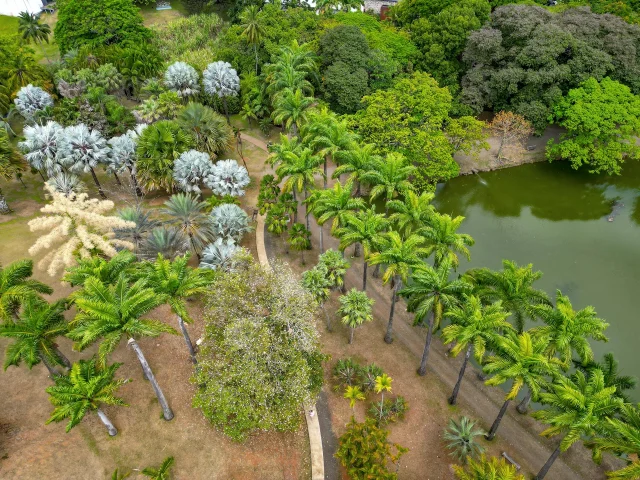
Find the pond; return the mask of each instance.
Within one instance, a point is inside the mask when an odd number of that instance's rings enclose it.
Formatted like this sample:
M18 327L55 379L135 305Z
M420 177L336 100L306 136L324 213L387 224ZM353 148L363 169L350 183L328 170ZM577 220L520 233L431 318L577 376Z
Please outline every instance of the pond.
M471 262L461 261L460 272L472 267L501 268L501 259L509 259L521 264L532 263L535 269L545 273L537 285L554 297L557 288L570 297L575 310L593 304L599 316L609 322L608 343L592 342L596 358L600 360L604 353L613 352L619 361L622 372L640 378L639 345L636 340L640 339L640 317L638 310L640 291L640 162L628 163L620 176L593 175L571 169L568 164L544 162L456 178L438 188L434 205L440 212L467 217L461 230L472 235L477 242L471 250ZM640 388L631 394L635 401L640 401Z

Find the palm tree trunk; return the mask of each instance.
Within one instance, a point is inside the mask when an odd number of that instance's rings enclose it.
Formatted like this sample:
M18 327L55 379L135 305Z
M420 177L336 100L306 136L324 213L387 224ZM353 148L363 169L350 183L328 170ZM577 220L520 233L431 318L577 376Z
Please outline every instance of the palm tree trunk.
M130 174L131 179L135 189L136 194L139 198L143 196L143 192L141 190L137 181L137 177L133 169L134 168L128 167Z
M297 137L298 130L296 122L292 122L291 128L291 132L293 137Z
M321 306L323 312L325 316L327 325L327 329L330 333L332 331L331 326L331 320L325 308L324 303L322 303Z
M56 375L60 375L60 371L59 373L48 361L44 356L40 356L41 359L43 363L49 372L50 375L52 376Z
M319 224L318 223L319 232L320 250L320 254L324 253L324 247L323 230L323 226Z
M551 467L561 452L560 444L554 451L536 476L534 480L543 480Z
M38 172L40 175L43 181L46 182L46 179L43 174L41 170L38 170Z
M102 422L106 427L110 436L114 436L118 433L116 428L115 427L111 422L106 415L102 410L98 408L96 412Z
M356 243L354 247L354 257L359 257L361 255L360 248L360 243Z
M191 360L194 365L198 363L195 354L194 348L182 317L178 314L177 318L180 329L182 333L191 358Z
M505 142L505 138L506 137L502 136L497 154L497 159L500 160L501 158L501 153Z
M66 368L71 369L72 365L68 358L60 351L58 347L54 347L54 350L57 356L61 359L63 363Z
M473 345L469 345L465 353L465 357L459 373L459 376L451 396L449 399L449 405L455 405L457 401L457 398L467 365L469 359L472 351Z
M428 329L425 344L421 361L419 368L417 372L420 376L424 376L426 374L426 370L432 337L433 331L433 326L434 314L432 310L429 314Z
M324 160L324 184L324 189L326 190L328 185L327 181L328 161L328 155L325 155Z
M400 279L396 277L394 287L392 291L392 299L390 311L389 319L385 336L384 340L387 344L391 344L393 342L393 338L392 334L393 330L393 322L395 305L397 296L397 292L399 288L401 281Z
M500 410L489 432L485 437L488 440L493 440L498 429L502 419L506 411L511 400L506 400Z
M295 207L293 219L293 223L297 223L298 205L298 204L295 187L292 188L292 193L293 199L295 203Z
M350 328L350 333L349 342L347 343L352 344L353 342L354 332L354 328Z
M221 97L222 100L226 118L227 120L228 125L230 125L230 119L228 111L228 108L225 95Z
M367 274L368 264L366 260L364 261L363 270L363 286L362 291L365 292L366 292L367 280Z
M304 249L302 249L300 250L301 256L301 264L304 265L305 265L304 253Z
M122 184L116 172L114 170L113 174L116 181L116 184L119 186L123 185Z
M304 189L305 211L306 225L307 230L310 230L309 208L308 202L307 204L306 201L308 198L307 188L305 184Z
M531 390L529 390L521 402L516 408L517 412L521 414L525 414L528 412L528 408L531 400L532 394Z
M256 77L258 74L258 56L257 43L254 43L255 62L255 69Z
M2 192L1 188L0 190L0 214L8 214L12 212L6 201L6 199Z
M100 184L93 168L91 166L90 169L93 179L95 183L98 188L99 193L102 198L105 199L107 198L102 189L101 184Z
M162 391L156 380L154 375L144 356L144 355L136 341L133 338L129 338L128 342L133 348L144 371L152 385L162 409L163 413L164 419L168 421L173 419L174 415L166 400Z
M373 277L375 278L379 278L380 274L380 264L376 264L376 265L372 274Z

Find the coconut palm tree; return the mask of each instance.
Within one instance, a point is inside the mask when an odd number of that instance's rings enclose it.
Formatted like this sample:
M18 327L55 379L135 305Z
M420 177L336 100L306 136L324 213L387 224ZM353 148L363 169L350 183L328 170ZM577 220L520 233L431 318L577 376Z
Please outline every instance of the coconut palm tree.
M206 212L207 207L207 203L200 201L189 193L179 193L171 196L169 200L165 202L163 212L170 217L170 223L176 227L183 237L188 238L191 249L195 253L199 260L202 249L208 244L214 241L214 237L213 228L210 217Z
M294 136L298 136L298 128L308 120L308 110L316 100L312 97L305 96L301 89L292 90L287 88L275 97L274 102L274 109L271 116L274 122L281 125Z
M631 403L631 400L625 392L634 389L637 383L637 379L633 376L623 375L619 375L619 363L615 358L613 353L606 353L601 362L591 361L584 364L579 360L572 360L573 366L582 371L588 376L595 370L599 370L603 372L605 381L605 386L616 386L616 395L623 399L624 403Z
M160 253L153 263L147 262L142 265L141 272L141 278L145 279L147 285L159 296L163 297L165 303L170 306L171 310L177 317L178 324L193 363L197 364L194 348L184 323L192 323L193 321L186 307L186 299L207 292L211 282L211 274L205 270L189 268L188 263L191 254L187 253L183 256L178 257L173 260L165 259Z
M406 236L412 233L417 233L429 225L430 220L436 212L435 209L431 203L435 195L430 192L425 192L419 195L412 191L407 191L402 200L398 199L389 201L386 207L393 212L389 219L396 224L399 231Z
M289 237L288 241L290 246L292 250L300 251L301 255L301 261L302 265L306 265L303 252L311 248L311 240L310 242L311 233L305 226L304 224L298 223L294 223L291 227L289 233Z
M228 125L230 121L227 103L227 96L237 96L240 90L240 81L236 70L232 68L230 63L222 61L219 61L209 64L203 73L203 82L205 92L211 95L217 95L222 100Z
M451 451L450 455L458 459L463 465L467 464L468 459L475 460L482 455L485 450L483 446L476 442L475 437L486 434L482 429L476 427L476 422L462 415L458 424L453 418L449 419L448 425L442 437L449 442L446 447Z
M487 268L471 269L465 273L471 280L476 287L477 294L484 299L491 302L501 300L504 308L512 313L515 323L515 327L519 333L523 332L526 318L535 319L535 314L532 309L532 305L552 305L548 296L544 291L533 288L533 283L542 278L542 272L533 270L532 264L522 267L518 266L514 261L502 260L503 270L496 272Z
M293 40L291 44L286 46L280 47L279 51L276 55L273 63L265 65L264 70L267 84L266 91L273 102L277 96L287 89L294 91L298 89L307 94L313 95L313 86L309 79L317 78L317 57L313 51L309 44L298 45L297 40Z
M252 45L254 49L255 59L255 72L258 76L258 47L260 44L265 33L259 18L260 8L258 5L251 5L246 7L240 15L240 21L242 22L240 26L243 30L242 35L250 45Z
M504 310L500 302L484 306L477 295L466 296L461 306L454 306L445 313L445 317L449 318L452 323L443 329L442 334L443 343L447 344L455 342L455 346L451 350L451 356L456 357L460 352L465 351L465 357L460 370L459 376L449 401L450 405L455 405L467 364L472 352L477 362L481 365L485 355L487 346L495 343L500 333L513 328L506 320L509 314Z
M99 341L98 359L101 364L105 364L108 355L114 351L123 337L128 339L128 343L134 350L142 367L145 376L151 383L162 409L165 420L172 420L173 414L136 339L143 336L156 337L163 333L178 334L173 328L159 321L140 318L164 302L164 298L146 285L146 279L140 279L131 285L126 275L122 274L114 285L107 285L96 278L88 278L74 299L78 312L71 324L72 328L67 336L76 341L76 348L82 350Z
M349 345L353 342L354 330L366 322L373 321L372 307L375 302L367 296L366 292L352 288L348 293L339 297L340 307L337 312L342 316L342 323L350 328Z
M429 255L434 254L434 265L436 266L446 258L450 259L455 270L459 264L458 254L462 254L468 261L470 258L470 253L468 247L474 245L475 241L469 234L456 233L465 218L460 216L453 218L449 215L436 212L431 218L428 225L418 232L426 239Z
M367 210L348 211L344 219L344 226L335 230L335 234L340 240L339 250L343 251L349 246L355 244L354 257L359 255L358 247L362 246L364 258L363 261L363 283L362 292L366 291L368 263L371 256L377 249L383 240L383 234L389 226L389 222L383 214L377 214L374 207Z
M14 342L7 347L4 365L5 370L10 366L19 366L23 360L29 369L42 362L52 376L58 373L54 368L55 364L70 368L71 364L64 354L60 351L56 342L57 338L66 334L68 330L68 326L63 314L66 308L66 300L60 300L52 304L43 301L34 297L27 297L24 301L18 318L14 321L0 324L0 337L14 338Z
M463 295L470 293L472 286L462 279L449 280L452 266L449 261L445 260L436 269L427 264L421 264L411 273L411 283L400 291L400 295L407 298L407 311L415 313L414 326L421 325L427 327L427 334L421 362L417 372L421 376L426 375L426 369L433 333L440 325L444 313L454 306L458 305Z
M463 466L453 465L454 472L458 480L525 480L524 476L517 473L516 467L508 463L502 458L491 457L488 459L483 455L479 460L470 459L467 466Z
M88 278L96 278L103 283L109 285L114 285L118 280L121 274L131 272L137 259L133 253L127 250L122 250L116 255L109 259L96 256L78 259L77 264L71 267L67 268L63 277L63 281L68 283L73 287L83 285Z
M406 159L404 156L398 153L390 153L382 160L374 160L370 166L370 170L361 176L361 180L373 186L370 192L370 203L378 198L382 198L386 203L399 195L403 195L414 188L409 179L415 169ZM388 213L388 206L385 206L385 213Z
M53 289L41 282L30 278L33 273L33 260L24 259L13 262L5 267L0 266L0 321L5 322L9 322L16 318L21 305L26 301L30 299L41 299L40 294L53 294Z
M18 17L18 32L22 38L28 42L32 41L41 46L44 56L48 58L47 54L42 47L42 42L49 43L49 36L51 33L51 29L48 24L40 23L37 15L25 11L20 13Z
M49 398L55 408L46 424L70 419L65 429L67 433L75 426L80 423L87 413L95 411L107 429L110 436L116 436L117 430L100 407L106 405L129 406L121 398L114 396L118 389L129 381L122 379L114 379L115 372L123 364L115 363L109 366L100 366L93 357L89 361L81 360L73 365L68 375L55 375L53 379L56 385L46 388Z
M361 145L357 143L339 153L340 164L335 170L332 177L338 179L344 174L349 174L347 180L354 182L356 196L361 196L362 183L362 179L367 172L371 171L372 165L379 164L382 160L381 156L373 154L377 146L370 144Z
M197 150L206 152L214 156L220 154L231 147L233 140L233 130L227 123L224 117L219 114L209 107L196 102L190 102L187 106L182 109L178 115L176 121L183 129L191 134L194 140L194 145Z
M411 271L423 263L423 259L426 255L426 251L424 247L424 239L418 235L413 234L404 240L397 231L390 231L383 236L378 252L373 253L370 257L369 262L372 265L384 264L386 268L382 278L385 285L392 280L392 293L390 313L384 341L389 344L393 342L393 324L395 304L403 283L406 283Z
M605 387L603 372L595 371L588 377L579 371L570 377L557 377L551 387L551 392L540 394L540 402L547 407L532 413L533 417L551 426L541 433L542 436L549 437L564 434L558 446L536 476L536 480L543 480L554 462L561 452L568 450L573 444L583 439L592 438L602 431L606 418L610 418L620 411L623 405L622 399L615 395L616 387Z
M302 276L302 285L304 289L312 295L323 311L326 318L328 332L331 331L331 322L324 305L330 294L331 283L328 278L328 272L326 266L323 264L317 264L314 268L304 272Z
M486 437L489 441L493 439L510 402L515 399L523 386L527 386L533 399L537 400L543 388L547 388L550 380L560 375L559 368L560 361L554 357L550 358L547 354L550 339L543 335L533 335L528 332L517 334L510 330L503 336L498 337L494 345L494 354L487 357L483 369L485 373L493 376L486 381L487 385L500 385L510 380L512 381L511 388L505 397L505 401L499 412Z
M146 476L152 480L170 480L171 476L170 474L170 470L174 463L174 457L166 457L158 468L150 467L143 469L141 473Z
M593 353L588 339L603 341L608 341L604 333L609 324L596 316L595 307L588 306L581 310L575 312L568 297L563 295L559 289L556 293L556 308L549 305L537 305L533 307L535 313L546 325L532 329L532 330L543 335L548 335L551 341L549 345L549 355L558 355L567 370L570 366L573 352L577 354L584 364L593 360Z

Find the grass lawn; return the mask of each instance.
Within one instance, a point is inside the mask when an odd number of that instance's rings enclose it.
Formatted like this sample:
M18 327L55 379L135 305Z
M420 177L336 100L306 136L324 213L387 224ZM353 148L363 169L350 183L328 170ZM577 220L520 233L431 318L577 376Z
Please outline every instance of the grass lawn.
M179 18L187 15L186 9L180 0L171 0L171 10L156 10L156 4L154 3L140 7L140 12L143 18L145 26L149 27L153 25L163 25Z

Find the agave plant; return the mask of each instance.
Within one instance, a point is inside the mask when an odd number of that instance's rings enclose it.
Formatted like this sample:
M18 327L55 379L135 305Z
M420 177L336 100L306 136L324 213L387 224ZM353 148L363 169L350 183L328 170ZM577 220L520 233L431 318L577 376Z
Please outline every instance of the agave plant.
M57 159L58 148L63 136L63 127L54 121L50 121L43 125L25 126L23 133L25 140L19 143L18 146L24 155L26 160L32 168L45 173L50 177L62 171L62 166Z
M201 193L199 185L204 182L209 186L209 180L213 174L213 165L208 154L192 149L181 154L175 162L173 170L173 177L178 187L183 191L190 192Z
M54 190L63 194L67 197L73 196L79 193L86 191L86 185L76 175L65 172L60 172L49 178L47 182Z
M18 92L14 101L17 110L26 120L32 120L37 113L48 107L53 107L53 100L50 94L38 87L34 87L31 83L26 86L21 88Z
M448 441L447 448L451 451L450 455L454 456L463 464L467 464L467 458L475 459L481 456L484 451L484 447L475 441L475 437L486 434L483 430L476 427L476 422L463 415L458 423L452 418L450 419L447 427L442 437Z
M225 239L219 238L213 243L208 245L202 252L202 258L198 268L207 269L229 271L235 269L241 260L239 253L250 254L247 250L239 246L231 239Z
M217 162L212 168L211 173L205 181L206 185L211 189L214 194L221 196L227 195L236 196L243 196L245 192L244 188L251 182L246 168L241 166L234 160L229 159Z
M248 216L244 210L238 206L233 204L223 204L213 209L210 216L211 223L211 227L216 238L229 239L239 243L244 234L250 232L252 228L249 225L249 221Z
M166 226L152 229L141 247L142 254L148 258L155 258L161 253L163 257L172 259L189 251L189 243L180 230L174 227L166 228Z
M199 93L199 76L195 69L190 65L184 62L176 62L170 65L165 73L164 80L165 85L170 89L174 91L181 97L188 97Z

